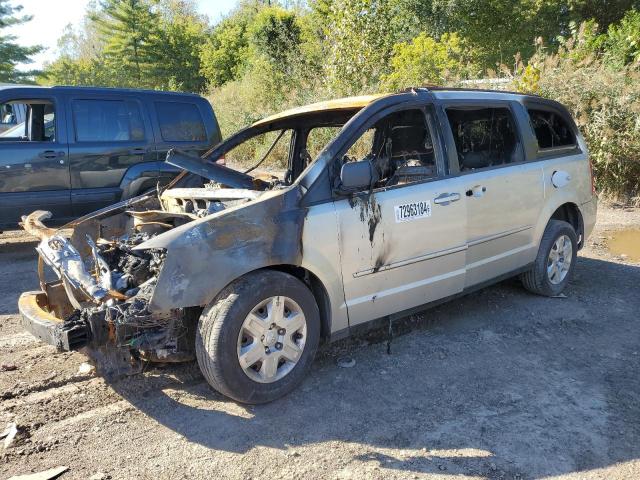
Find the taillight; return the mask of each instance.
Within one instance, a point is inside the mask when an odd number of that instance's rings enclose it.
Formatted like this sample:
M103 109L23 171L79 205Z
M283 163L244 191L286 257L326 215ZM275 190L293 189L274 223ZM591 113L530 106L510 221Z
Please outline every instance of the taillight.
M594 178L592 162L589 158L589 171L590 175L591 185L592 194L596 196L595 178Z

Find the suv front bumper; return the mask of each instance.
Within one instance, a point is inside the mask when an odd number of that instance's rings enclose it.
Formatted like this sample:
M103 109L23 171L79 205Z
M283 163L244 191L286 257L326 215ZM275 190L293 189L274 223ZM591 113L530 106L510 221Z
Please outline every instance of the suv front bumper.
M19 299L18 305L23 321L23 328L40 340L48 344L55 346L60 351L65 350L67 351L80 349L88 343L90 332L86 324L64 322L51 313L46 309L47 301L47 295L42 291L30 291L22 294Z

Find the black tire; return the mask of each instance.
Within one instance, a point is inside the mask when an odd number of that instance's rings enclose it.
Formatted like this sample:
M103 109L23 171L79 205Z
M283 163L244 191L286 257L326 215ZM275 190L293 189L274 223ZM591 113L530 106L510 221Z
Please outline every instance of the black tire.
M196 336L196 354L199 367L209 384L220 393L242 403L255 404L270 402L287 394L297 387L306 375L313 361L318 346L320 334L320 315L314 296L306 285L293 276L279 271L263 270L245 275L225 288L211 304L205 308L199 320ZM261 383L253 380L243 371L238 359L237 345L239 333L245 318L256 305L267 298L281 295L287 296L296 302L303 311L307 324L307 335L304 349L297 363L289 373L279 380L272 383Z
M520 278L524 287L531 292L539 295L548 296L554 296L560 294L565 288L569 282L574 272L578 249L577 240L577 235L572 225L564 221L551 219L548 223L541 240L538 253L532 268L528 271L521 274ZM563 280L556 284L552 283L547 274L547 263L551 249L558 238L564 234L570 238L572 245L572 257L568 272Z

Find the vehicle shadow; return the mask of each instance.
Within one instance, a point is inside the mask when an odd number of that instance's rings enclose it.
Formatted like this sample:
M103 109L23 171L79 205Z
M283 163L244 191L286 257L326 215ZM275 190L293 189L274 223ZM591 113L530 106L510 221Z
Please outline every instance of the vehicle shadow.
M152 375L165 379L164 387L142 392L134 378L110 383L114 390L150 418L193 442L211 449L243 453L259 445L288 451L320 443L341 442L340 450L358 444L359 453L350 459L404 472L478 475L490 478L537 478L606 467L640 457L640 376L640 326L637 315L640 310L640 267L581 257L566 298L542 298L526 293L513 279L401 321L395 331L405 334L394 338L391 355L387 355L382 331L323 348L306 381L290 395L267 405L244 406L224 398L206 384L193 364L152 370ZM335 365L335 357L347 352L356 359L356 366L345 370Z

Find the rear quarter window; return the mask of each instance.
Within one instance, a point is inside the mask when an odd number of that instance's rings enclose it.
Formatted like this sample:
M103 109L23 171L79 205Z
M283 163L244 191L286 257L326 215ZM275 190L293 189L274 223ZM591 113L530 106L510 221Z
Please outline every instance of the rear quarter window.
M155 106L161 133L162 139L169 142L181 142L206 141L206 133L205 126L197 106L195 104L183 102L155 102Z
M552 149L562 147L572 147L576 146L576 140L575 135L571 127L560 114L552 111L532 108L528 108L528 112L532 128L534 131L538 144L539 150Z

